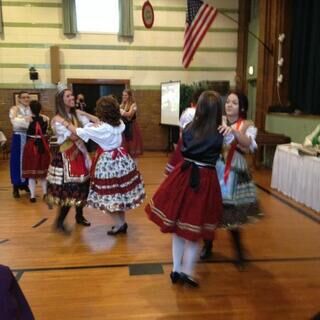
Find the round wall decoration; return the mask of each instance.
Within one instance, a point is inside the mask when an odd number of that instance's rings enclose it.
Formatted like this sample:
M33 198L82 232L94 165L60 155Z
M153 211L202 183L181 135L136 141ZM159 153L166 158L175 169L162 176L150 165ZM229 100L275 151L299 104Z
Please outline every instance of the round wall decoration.
M153 26L154 20L154 13L153 8L150 2L148 1L147 1L143 4L142 11L142 16L143 22L146 28L150 28Z

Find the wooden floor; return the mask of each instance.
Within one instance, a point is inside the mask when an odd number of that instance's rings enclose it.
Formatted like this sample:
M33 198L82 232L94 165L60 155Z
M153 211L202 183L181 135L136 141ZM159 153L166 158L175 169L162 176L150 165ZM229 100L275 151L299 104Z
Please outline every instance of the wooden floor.
M255 171L259 197L265 216L262 222L244 228L244 240L250 264L244 272L237 271L232 263L232 250L228 232L219 230L214 246L214 258L209 263L198 263L197 272L202 285L198 290L172 285L168 279L171 268L171 242L170 235L161 234L156 226L148 221L142 207L128 214L128 235L115 238L105 235L111 223L109 217L91 209L86 209L86 216L92 223L91 228L82 228L74 225L74 211L68 216L68 224L74 228L73 233L69 238L52 232L56 210L49 210L38 196L37 203L32 204L24 193L20 199L12 199L8 161L0 159L0 263L10 266L14 271L35 315L37 320L124 319L194 320L215 319L282 319L310 319L320 311L320 250L319 215L270 189L270 170ZM148 153L138 161L145 181L148 198L152 195L163 178L162 174L167 158L163 153ZM131 275L136 269L145 274Z

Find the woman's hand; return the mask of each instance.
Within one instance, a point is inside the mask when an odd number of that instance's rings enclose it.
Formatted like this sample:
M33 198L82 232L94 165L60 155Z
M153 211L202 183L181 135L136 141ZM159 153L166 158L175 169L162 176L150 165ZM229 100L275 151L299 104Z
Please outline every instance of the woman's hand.
M103 122L99 120L99 121L93 124L93 127L98 127L103 124Z
M69 138L71 141L76 141L80 138L78 136L72 133Z
M225 125L220 125L218 128L219 133L223 135L223 136L227 136L229 134L234 134L234 131L232 127Z

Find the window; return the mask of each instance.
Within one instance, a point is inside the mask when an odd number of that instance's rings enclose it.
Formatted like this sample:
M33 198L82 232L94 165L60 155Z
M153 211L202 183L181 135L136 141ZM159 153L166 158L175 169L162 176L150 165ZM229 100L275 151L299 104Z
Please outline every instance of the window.
M78 32L101 33L118 33L119 27L119 15L118 0L80 0L76 0L76 4L77 26Z

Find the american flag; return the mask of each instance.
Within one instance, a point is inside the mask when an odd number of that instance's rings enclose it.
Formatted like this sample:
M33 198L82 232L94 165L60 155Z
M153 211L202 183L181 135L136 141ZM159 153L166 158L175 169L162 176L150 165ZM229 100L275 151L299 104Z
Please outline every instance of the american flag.
M207 4L200 0L188 0L187 3L186 24L184 37L183 60L183 65L186 69L192 60L195 53L207 31L210 27L214 20L217 14L217 9Z

